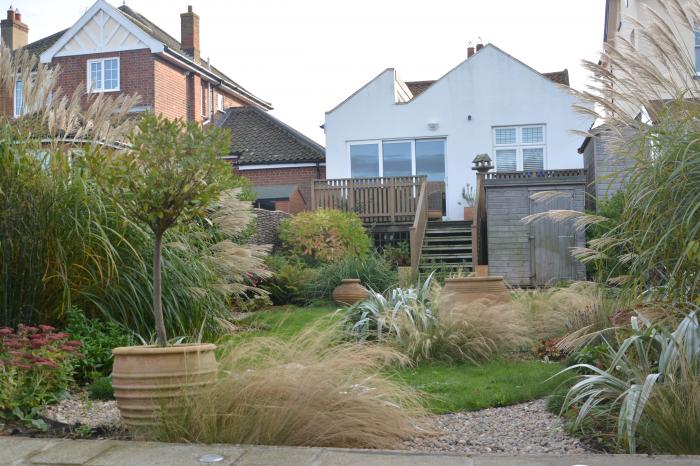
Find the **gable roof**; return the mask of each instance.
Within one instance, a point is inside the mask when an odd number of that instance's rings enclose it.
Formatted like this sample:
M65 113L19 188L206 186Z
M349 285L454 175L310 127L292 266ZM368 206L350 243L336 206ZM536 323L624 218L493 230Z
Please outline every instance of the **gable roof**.
M102 10L111 15L116 19L128 21L130 27L137 30L140 36L145 37L153 52L174 52L178 59L183 59L198 68L201 73L210 75L219 80L233 91L240 94L254 103L265 109L272 109L271 104L259 98L238 84L225 74L209 64L202 61L198 62L182 49L181 43L143 15L137 12L125 4L115 8L104 0L97 0L91 7L72 27L35 41L17 50L26 50L31 54L41 55L45 54L44 59L51 55L51 49L55 47L54 53L73 36L96 11Z
M414 98L421 94L433 84L437 80L425 80L423 81L415 81L405 82L406 85L412 93ZM558 84L569 85L569 78L568 69L560 71L540 73L545 77Z
M317 163L325 161L325 148L268 113L254 107L236 107L228 109L225 116L216 124L231 131L231 154L238 155L238 165L253 164L300 163L308 162Z

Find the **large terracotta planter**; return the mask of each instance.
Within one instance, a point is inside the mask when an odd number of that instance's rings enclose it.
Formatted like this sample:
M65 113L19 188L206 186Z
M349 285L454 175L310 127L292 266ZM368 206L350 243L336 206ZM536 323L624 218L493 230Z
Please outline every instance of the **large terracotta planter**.
M506 303L511 301L510 295L502 276L474 276L472 277L446 278L444 290L449 293L454 293L455 299L461 302L468 302L476 300L487 300L494 304Z
M122 347L112 350L115 356L112 377L115 398L125 424L132 427L154 425L158 423L162 415L162 410L172 410L178 407L184 397L200 392L216 380L217 368L214 351L217 347L213 344L198 344L194 345L178 345L165 347L145 346Z
M352 305L359 301L366 299L369 295L368 290L362 286L359 279L343 279L340 285L334 289L332 296L335 302L340 305Z

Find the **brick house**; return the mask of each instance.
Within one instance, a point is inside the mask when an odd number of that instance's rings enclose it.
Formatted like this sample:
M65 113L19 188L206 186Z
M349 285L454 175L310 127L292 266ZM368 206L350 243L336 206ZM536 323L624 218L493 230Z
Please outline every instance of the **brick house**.
M138 94L142 101L132 112L151 111L172 119L179 118L204 124L221 121L232 123L231 112L235 109L254 111L258 118L277 122L275 127L284 128L283 134L273 140L267 137L268 142L280 143L286 136L298 140L300 146L309 147L314 156L303 156L295 144L288 142L266 150L275 152L274 163L269 159L249 170L236 166L240 158L231 156L235 169L258 185L299 185L302 192L310 179L317 178L324 155L322 147L267 114L272 105L241 86L202 57L200 45L200 17L190 8L180 15L181 21L180 41L125 4L116 8L103 0L98 0L70 27L29 44L29 28L18 11L10 8L0 24L0 33L4 45L14 51L26 51L39 57L41 63L61 67L58 85L68 96L78 89L84 89L83 96L85 103L95 93ZM23 83L18 80L12 89L3 90L0 100L0 114L17 118L23 111ZM244 165L256 157L233 142L240 140L251 141L255 135L240 134L240 131L255 131L253 126L235 124L233 129L231 155L238 151L245 154L240 161Z
M311 199L311 184L313 180L325 178L325 148L270 114L256 107L232 107L227 110L223 118L215 122L220 126L229 129L231 134L231 152L229 156L237 172L250 179L257 194L256 204L263 209L280 210L293 214L310 207Z

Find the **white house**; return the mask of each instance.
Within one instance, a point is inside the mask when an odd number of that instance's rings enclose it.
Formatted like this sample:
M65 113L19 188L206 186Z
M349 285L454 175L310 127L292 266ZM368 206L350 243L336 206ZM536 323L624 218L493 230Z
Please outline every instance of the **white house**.
M556 80L568 85L568 71L542 74L489 43L471 50L467 59L436 81L403 82L394 69L387 69L326 114L325 122L327 179L385 176L427 175L430 181L444 181L446 185L446 219L459 220L463 218L462 188L467 184L474 186L475 176L470 164L477 154L489 153L499 171L545 170L583 167L583 162L577 151L581 140L572 130L588 131L591 122L571 108L576 100Z

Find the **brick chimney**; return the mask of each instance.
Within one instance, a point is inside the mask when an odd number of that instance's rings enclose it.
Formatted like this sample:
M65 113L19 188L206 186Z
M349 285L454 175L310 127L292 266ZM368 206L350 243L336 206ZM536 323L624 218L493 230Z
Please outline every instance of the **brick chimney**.
M484 47L483 43L477 43L476 48L477 53L479 51Z
M28 44L28 26L21 21L21 14L18 10L13 9L11 5L7 12L7 18L0 21L0 33L3 44L12 50L15 50Z
M469 46L467 50L468 52L468 58L472 57L474 55L475 51L474 47L470 46Z
M200 62L200 42L199 38L200 26L200 20L198 15L194 13L191 5L190 5L187 12L181 14L181 42L183 51L193 57L196 62Z

